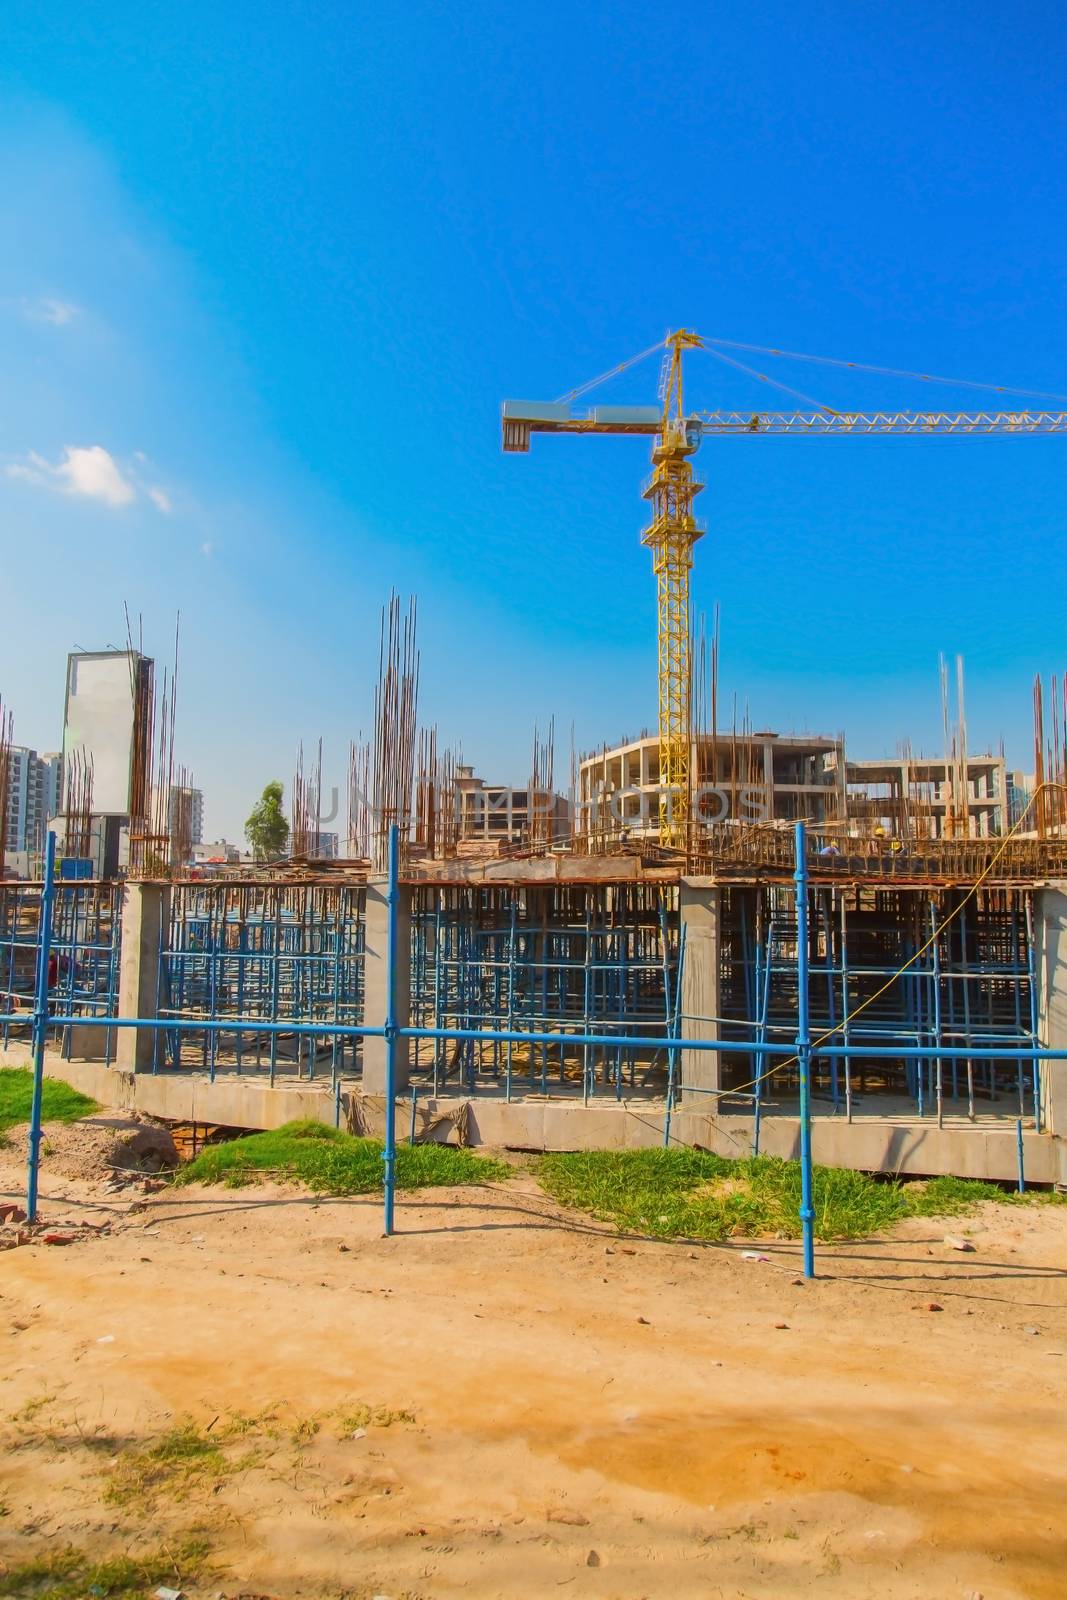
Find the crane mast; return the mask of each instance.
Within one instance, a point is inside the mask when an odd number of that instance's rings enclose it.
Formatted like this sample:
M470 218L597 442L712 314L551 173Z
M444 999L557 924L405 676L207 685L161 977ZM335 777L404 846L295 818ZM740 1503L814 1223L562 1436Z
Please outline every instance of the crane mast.
M658 652L659 836L661 844L682 849L687 845L690 815L692 730L691 722L690 583L694 544L704 531L693 517L694 498L705 486L694 479L690 458L698 447L699 436L687 429L683 407L683 350L701 346L699 336L681 329L668 337L661 428L652 449L653 473L642 495L651 506L651 522L641 535L642 543L650 548L657 585Z

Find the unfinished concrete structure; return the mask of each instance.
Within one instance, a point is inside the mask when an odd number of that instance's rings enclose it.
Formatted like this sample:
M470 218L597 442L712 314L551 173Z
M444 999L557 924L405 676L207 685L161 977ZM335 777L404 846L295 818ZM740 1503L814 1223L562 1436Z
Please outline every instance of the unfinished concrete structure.
M1005 833L1021 814L1017 804L1009 823L1009 793L1004 758L990 754L969 756L962 763L911 755L869 760L848 758L842 738L755 732L742 735L700 736L692 741L689 766L693 776L692 827L695 831L722 823L781 822L803 819L817 827L837 822L848 833L871 836L878 827L900 838L991 837ZM646 735L588 756L580 763L575 832L592 841L656 838L659 830L660 771L658 739Z
M784 735L767 731L741 735L702 735L692 740L688 767L693 779L692 815L697 829L724 822L789 821L801 818L820 824L844 819L846 802L843 740L813 735ZM580 838L598 841L622 838L651 839L659 836L660 750L658 737L646 735L586 757L580 762L575 831Z
M476 774L472 766L459 764L454 773L459 842L497 847L529 845L537 833L550 843L568 840L571 833L570 807L565 797L551 790L528 785L524 789L502 784L490 784Z
M750 828L701 864L663 861L662 854L549 852L529 859L410 861L401 880L395 1017L401 1026L473 1031L475 1038L402 1041L396 1083L416 1135L552 1149L692 1142L727 1153L796 1153L796 909L789 833ZM1067 1077L1055 1062L1036 1070L1016 1052L1067 1043L1067 845L1058 842L928 841L914 855L825 854L819 833L810 840L809 945L816 1159L875 1170L1014 1178L1020 1122L1029 1182L1067 1179ZM337 868L314 876L283 871L229 881L128 884L113 1005L121 1017L162 1017L163 1026L117 1030L117 1064L69 1063L64 1070L102 1097L181 1119L267 1127L304 1114L373 1129L381 1124L385 1041L338 1036L336 1025L387 1021L387 922L384 884L373 875ZM5 1038L12 1049L25 1039L34 912L21 885L21 927L0 926L0 955L12 977ZM755 1041L789 1047L763 1072L747 1047ZM492 1039L491 1033L549 1032L552 1042ZM74 983L65 1005L102 1003ZM227 1030L224 1023L259 1019L263 1032ZM827 1039L845 1043L848 1062L825 1054ZM574 1042L586 1030L610 1038L609 1045Z
M1005 833L1021 814L1021 809L1009 818L1007 775L1003 756L985 755L967 756L958 775L944 758L907 757L873 760L845 760L847 818L856 831L868 831L879 825L903 838L949 838L961 830L966 836L986 838ZM962 777L962 794L954 792Z

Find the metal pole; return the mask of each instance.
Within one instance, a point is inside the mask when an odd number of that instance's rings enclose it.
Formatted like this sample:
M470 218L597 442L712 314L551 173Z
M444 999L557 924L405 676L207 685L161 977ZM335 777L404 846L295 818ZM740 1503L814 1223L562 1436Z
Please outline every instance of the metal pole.
M1023 1123L1022 1118L1016 1120L1018 1176L1017 1187L1020 1194L1024 1193L1026 1188L1025 1179L1025 1169Z
M41 898L33 1020L33 1084L28 1149L27 1198L27 1220L32 1223L36 1220L42 1113L44 1055L48 1018L48 979L51 951L52 920L55 880L55 834L49 830L46 837L44 876Z
M815 1277L813 1224L814 1220L810 1108L810 1064L811 1048L809 1024L808 878L806 860L806 832L804 822L795 823L795 859L797 966L797 1018L796 1053L798 1062L800 1111L800 1149L802 1192L800 1212L803 1236L804 1276L809 1279Z
M1026 902L1028 954L1028 966L1030 997L1030 1032L1033 1046L1037 1047L1040 1021L1038 990L1037 956L1035 940L1036 923L1033 893L1029 893ZM1035 1132L1040 1133L1042 1129L1042 1101L1041 1074L1038 1060L1035 1056L1032 1060L1032 1089Z
M396 1147L395 1103L396 1085L397 1026L396 1007L399 879L399 831L396 824L391 824L388 841L388 874L386 899L388 922L386 962L387 1001L384 1033L386 1048L385 1127L383 1153L384 1235L390 1237L394 1230Z

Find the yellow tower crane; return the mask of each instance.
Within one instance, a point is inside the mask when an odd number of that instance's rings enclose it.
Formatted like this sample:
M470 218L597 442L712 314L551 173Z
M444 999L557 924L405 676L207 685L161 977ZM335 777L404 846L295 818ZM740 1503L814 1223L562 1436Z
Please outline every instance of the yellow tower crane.
M702 347L706 341L691 331L677 330L665 340L556 402L504 401L502 411L503 447L506 452L528 452L532 433L653 435L652 474L642 494L651 503L652 519L640 538L650 548L657 582L659 750L659 838L665 847L686 848L689 839L692 745L689 577L695 541L705 532L692 515L695 496L704 486L694 480L691 459L705 435L801 435L819 437L847 435L1043 434L1067 432L1067 411L981 412L844 412L825 407L811 411L775 412L685 411L683 400L683 351ZM579 395L659 349L665 352L659 407L597 406L583 416L574 414L571 404ZM893 376L943 382L924 375L869 368ZM797 356L855 370L859 364ZM970 385L1010 393L1000 386ZM734 349L759 349L753 346L730 345Z

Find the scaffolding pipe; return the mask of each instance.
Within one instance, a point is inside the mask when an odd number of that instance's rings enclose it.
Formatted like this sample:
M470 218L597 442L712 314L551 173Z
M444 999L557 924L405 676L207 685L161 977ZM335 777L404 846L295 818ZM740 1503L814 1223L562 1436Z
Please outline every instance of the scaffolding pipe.
M810 1279L815 1276L813 1224L814 1220L810 1107L810 1058L811 1050L808 1009L809 958L808 939L808 882L806 852L806 829L803 820L795 824L795 861L797 956L797 1017L796 1050L799 1083L800 1151L802 1193L799 1213L803 1231L804 1277Z
M52 912L55 888L55 833L50 830L47 834L43 884L42 888L33 1016L33 1081L27 1164L27 1219L31 1224L36 1221L40 1156L45 1042L48 1023L48 1002L52 931Z
M390 826L388 840L388 873L386 898L388 922L386 961L385 1076L385 1129L382 1158L383 1163L384 1235L390 1237L394 1230L396 1151L395 1097L396 1089L398 1035L396 993L398 967L399 827L394 823Z

